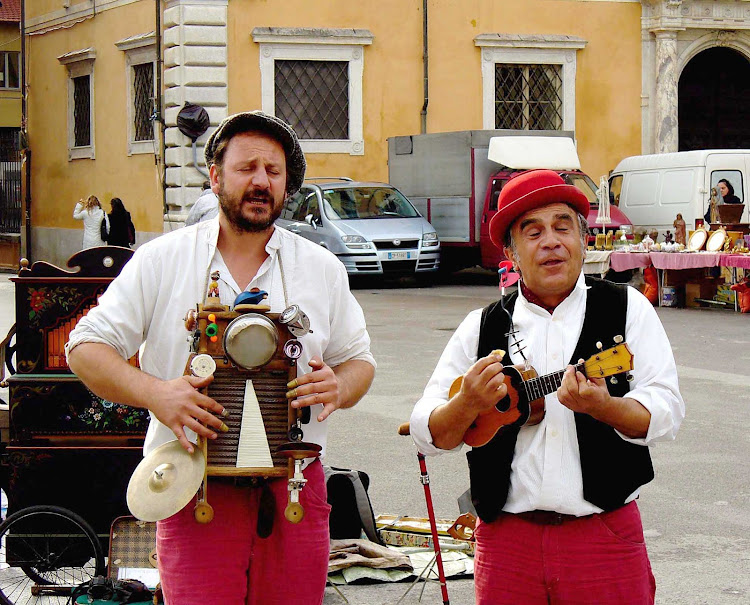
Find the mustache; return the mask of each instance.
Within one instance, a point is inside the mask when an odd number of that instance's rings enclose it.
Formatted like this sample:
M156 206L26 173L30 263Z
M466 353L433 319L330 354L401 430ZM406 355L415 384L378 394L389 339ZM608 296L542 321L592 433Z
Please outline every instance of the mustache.
M260 200L269 202L273 202L273 198L270 192L266 190L258 189L254 189L243 194L243 201L249 201Z

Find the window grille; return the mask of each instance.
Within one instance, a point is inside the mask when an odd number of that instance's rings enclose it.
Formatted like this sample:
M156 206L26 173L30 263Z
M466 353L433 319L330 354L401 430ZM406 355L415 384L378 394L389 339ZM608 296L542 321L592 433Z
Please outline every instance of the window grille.
M154 82L154 64L150 62L148 63L133 65L133 129L135 141L148 141L154 138L151 116L153 112Z
M74 139L76 147L91 146L90 128L91 124L90 105L90 75L79 76L72 78L74 88L73 92L74 102Z
M502 129L537 130L562 130L562 67L558 65L523 65L495 64L495 128Z
M9 128L0 128L0 233L20 234L21 224L21 166L19 129Z
M16 89L20 87L19 70L19 62L20 52L0 52L0 88L11 89Z
M276 60L274 64L275 100L275 115L291 124L301 139L349 139L349 65L347 61L283 60Z

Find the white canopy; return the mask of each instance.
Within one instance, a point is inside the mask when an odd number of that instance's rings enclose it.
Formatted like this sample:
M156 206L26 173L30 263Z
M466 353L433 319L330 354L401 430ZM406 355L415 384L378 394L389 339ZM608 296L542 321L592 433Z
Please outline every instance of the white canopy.
M499 136L490 138L488 154L488 159L509 168L518 169L536 169L571 170L580 169L580 162L573 139L565 136L556 137L538 136Z

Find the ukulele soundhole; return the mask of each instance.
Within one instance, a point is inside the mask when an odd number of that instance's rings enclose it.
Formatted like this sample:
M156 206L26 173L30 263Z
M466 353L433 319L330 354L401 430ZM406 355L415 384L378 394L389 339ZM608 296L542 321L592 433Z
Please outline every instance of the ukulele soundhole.
M507 412L510 408L512 404L510 397L506 395L507 396L496 403L495 408L500 412Z

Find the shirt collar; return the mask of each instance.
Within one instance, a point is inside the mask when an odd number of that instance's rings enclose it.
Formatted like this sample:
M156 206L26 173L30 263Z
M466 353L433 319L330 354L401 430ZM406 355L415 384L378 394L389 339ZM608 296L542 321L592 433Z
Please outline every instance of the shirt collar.
M534 305L546 311L552 315L556 309L563 306L581 292L585 292L588 288L585 282L583 270L581 270L573 289L569 295L555 307L548 306L541 301L538 296L528 289L521 278L520 285L520 296L529 304Z

